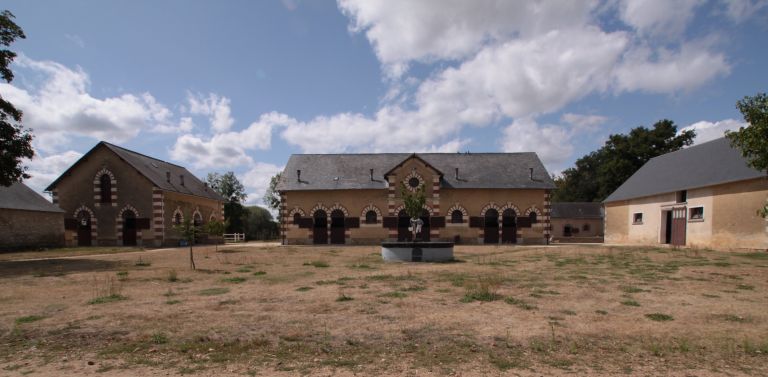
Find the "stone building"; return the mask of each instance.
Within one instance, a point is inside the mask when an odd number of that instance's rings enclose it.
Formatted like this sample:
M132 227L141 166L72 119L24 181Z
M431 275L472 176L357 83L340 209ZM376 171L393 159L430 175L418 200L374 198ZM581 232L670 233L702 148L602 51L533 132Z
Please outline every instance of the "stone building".
M552 203L551 218L552 236L553 242L603 242L604 228L603 223L604 215L602 203L596 202L562 202L558 203Z
M550 192L555 186L549 174L535 153L432 153L406 154L392 153L388 154L311 154L291 155L277 187L282 199L280 213L282 238L285 244L374 244L388 240L407 240L411 235L408 230L409 218L405 213L400 190L416 190L423 186L427 198L421 218L424 222L421 239L444 240L473 244L543 244L549 240L549 218Z
M183 167L157 159L101 141L67 170L45 190L52 192L53 202L65 211L65 238L67 245L108 245L171 246L178 245L180 236L173 226L187 219L201 225L213 219L223 221L223 198Z
M757 214L757 210L763 207L768 199L768 180L765 173L750 168L738 151L732 147L727 139L722 138L656 157L650 160L604 201L606 213L605 242L654 245L665 244L680 246L709 247L723 249L768 249L768 222Z
M48 247L59 247L64 245L64 219L63 210L56 206L22 183L15 183L8 187L0 186L0 250L6 250Z

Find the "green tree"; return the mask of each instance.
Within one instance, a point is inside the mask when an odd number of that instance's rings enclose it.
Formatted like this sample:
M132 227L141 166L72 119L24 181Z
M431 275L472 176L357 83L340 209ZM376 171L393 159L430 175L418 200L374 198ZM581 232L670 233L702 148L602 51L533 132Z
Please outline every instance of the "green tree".
M738 131L726 131L725 135L729 140L731 145L739 149L743 157L747 159L748 165L759 171L765 171L768 176L768 95L765 93L758 93L754 96L746 96L737 102L736 106L743 116L748 125L745 127L740 127ZM764 218L768 217L768 202L762 208L758 210L758 214Z
M250 206L246 208L247 212L243 221L246 239L253 240L272 240L278 238L279 228L278 223L274 221L272 214L265 208L258 206Z
M211 235L218 237L223 237L224 232L226 231L227 225L226 221L222 222L214 219L205 224L205 232ZM218 250L218 241L215 241L215 247L216 253Z
M241 203L247 198L244 187L232 171L222 174L214 173L209 173L206 178L206 181L212 189L225 198L224 211L225 219L227 223L227 232L234 233L244 233L243 224L243 218L247 211Z
M193 246L198 236L202 231L199 226L195 226L193 222L189 219L184 219L182 223L174 226L184 240L186 240L189 246L189 255L190 259L191 267L194 271L196 269L193 252Z
M23 113L12 104L0 96L0 186L9 186L14 183L30 177L26 172L27 167L22 164L22 158L31 158L35 155L31 145L32 137L31 130L26 130L21 124ZM8 47L17 39L25 39L26 37L23 31L13 20L15 17L9 10L0 12L0 45ZM14 76L9 66L18 54L7 49L0 49L0 74L8 84L13 80Z
M281 178L281 173L277 173L275 176L271 177L270 183L268 188L265 193L263 198L263 202L270 208L277 211L279 209L281 200L279 192L277 190L277 186Z
M426 198L423 185L421 185L413 192L409 191L403 182L401 189L401 198L402 196L405 211L410 218L420 218L424 206L426 202Z
M561 176L554 178L557 188L553 194L553 201L557 202L576 201L590 202L603 200L614 191L650 159L663 154L678 150L693 143L695 132L691 130L678 133L674 122L665 119L657 122L649 129L641 126L634 128L627 134L618 134L610 135L603 147L580 158L576 162L574 167L566 169Z

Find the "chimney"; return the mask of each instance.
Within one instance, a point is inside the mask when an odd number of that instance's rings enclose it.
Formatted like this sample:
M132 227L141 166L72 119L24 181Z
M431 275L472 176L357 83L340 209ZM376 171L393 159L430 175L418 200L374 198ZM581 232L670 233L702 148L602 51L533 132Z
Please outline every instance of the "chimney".
M370 180L373 181L374 181L374 169L370 169Z
M300 182L301 182L301 170L299 169L297 169L297 181Z
M207 192L208 190L208 183L206 182L204 182L204 191Z
M180 177L180 182L181 186L182 186L186 185L184 183L184 175L182 174L178 177Z
M171 178L171 174L168 170L166 173L166 178L167 182L169 182L170 184Z
M534 180L533 177L533 173L534 169L533 168L529 168L530 174L530 179L533 180Z
M459 168L457 168L459 167L455 168L455 178L458 182L459 178Z

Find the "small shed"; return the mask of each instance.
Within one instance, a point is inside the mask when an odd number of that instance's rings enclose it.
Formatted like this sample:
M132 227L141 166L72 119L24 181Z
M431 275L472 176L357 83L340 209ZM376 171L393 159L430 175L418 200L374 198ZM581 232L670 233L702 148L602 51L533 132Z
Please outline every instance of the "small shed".
M8 187L0 186L0 250L10 250L49 247L61 247L64 243L64 211L22 183L15 183Z
M596 202L560 202L558 203L552 203L551 219L552 229L553 242L603 242L604 232L604 212L602 203Z

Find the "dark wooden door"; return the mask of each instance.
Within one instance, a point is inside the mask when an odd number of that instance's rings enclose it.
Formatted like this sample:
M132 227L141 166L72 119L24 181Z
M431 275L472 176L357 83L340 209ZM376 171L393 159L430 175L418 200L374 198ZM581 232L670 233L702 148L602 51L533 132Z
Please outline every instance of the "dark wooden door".
M422 229L421 227L421 232L418 236L420 240L425 241L430 241L430 230L431 226L430 221L430 216L429 211L425 210L424 210L421 217L420 218L423 222Z
M328 244L327 225L327 214L324 210L319 210L314 213L313 230L313 244Z
M486 211L484 221L484 244L499 244L499 233L498 212L494 209L490 209Z
M133 216L126 216L123 221L123 246L136 246L137 233L136 218Z
M79 217L78 220L78 226L77 230L78 240L78 246L92 246L91 231L91 222L90 218L87 214Z
M672 211L672 231L671 244L677 246L684 246L686 242L686 214L687 210L686 207L681 207L679 208L674 208Z
M410 226L410 219L403 209L398 214L398 223L397 227L398 233L398 241L412 241L412 233L408 229Z
M671 244L672 240L672 215L673 211L664 211L665 220L665 224L664 243L667 244Z
M566 237L571 237L572 235L572 226L570 225L565 225L563 231L563 236Z
M510 209L506 209L502 214L502 243L512 244L516 244L516 221L515 223L516 216L515 212Z
M332 211L331 216L331 244L345 244L345 228L344 213L340 210L336 210Z

